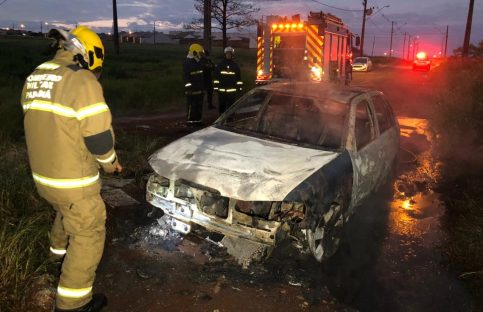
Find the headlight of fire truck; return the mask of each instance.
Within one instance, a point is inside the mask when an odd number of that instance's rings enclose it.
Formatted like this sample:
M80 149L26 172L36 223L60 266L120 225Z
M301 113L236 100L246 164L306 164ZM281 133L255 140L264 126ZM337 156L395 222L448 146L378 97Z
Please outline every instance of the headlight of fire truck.
M261 68L259 71L258 69L257 75L259 76L263 76L264 72Z
M314 66L311 69L312 75L312 79L316 81L320 81L322 77L322 69L318 67Z

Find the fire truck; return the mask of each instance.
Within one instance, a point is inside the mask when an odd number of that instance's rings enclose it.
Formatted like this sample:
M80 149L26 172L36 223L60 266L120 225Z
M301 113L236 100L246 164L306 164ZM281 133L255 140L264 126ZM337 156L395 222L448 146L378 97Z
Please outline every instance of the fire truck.
M347 27L341 19L329 13L319 12L310 12L307 21L302 21L299 14L292 16L291 18L273 15L264 17L259 23L257 29L257 69L256 84L264 84L274 80L283 79L321 81L337 80L345 74L346 59L351 57L351 35Z

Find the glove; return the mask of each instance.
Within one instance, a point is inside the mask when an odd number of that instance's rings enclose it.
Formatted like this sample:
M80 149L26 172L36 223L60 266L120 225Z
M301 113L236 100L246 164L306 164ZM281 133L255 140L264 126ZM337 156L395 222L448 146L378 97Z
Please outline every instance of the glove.
M117 159L116 159L114 163L112 164L102 164L102 169L103 167L104 172L109 173L118 173L122 172L123 168L122 166Z

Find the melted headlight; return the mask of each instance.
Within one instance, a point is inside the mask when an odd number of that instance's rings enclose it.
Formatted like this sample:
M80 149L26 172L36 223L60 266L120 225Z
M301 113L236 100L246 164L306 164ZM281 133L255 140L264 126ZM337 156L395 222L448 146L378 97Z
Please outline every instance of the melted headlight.
M191 187L188 186L188 185L180 183L176 183L174 189L174 197L180 198L183 199L190 199L194 198L193 192L191 191Z
M167 178L160 176L156 174L152 174L149 178L147 183L147 187L148 193L152 193L162 197L166 197L168 193L169 189L170 182Z
M273 204L276 202L264 201L243 201L239 200L236 202L235 209L238 211L249 215L254 216L265 218L268 218L269 215Z

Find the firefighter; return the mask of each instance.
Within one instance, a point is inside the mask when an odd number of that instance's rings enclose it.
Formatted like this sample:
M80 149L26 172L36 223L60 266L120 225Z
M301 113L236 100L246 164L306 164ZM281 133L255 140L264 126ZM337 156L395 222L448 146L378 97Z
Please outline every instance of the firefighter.
M87 27L80 26L68 33L62 30L51 30L48 35L57 40L58 49L53 59L38 66L26 80L22 92L21 98L24 114L24 126L30 166L38 193L52 205L57 212L51 232L51 255L63 258L60 278L57 289L55 311L100 311L107 301L103 294L91 294L96 270L102 256L105 239L105 228L106 212L105 205L100 195L99 166L107 173L121 172L122 168L114 149L114 135L111 125L111 113L104 99L102 88L97 79L100 75L104 57L104 47L98 35Z
M208 105L208 109L214 109L215 107L213 104L213 72L215 65L212 61L209 56L209 51L205 49L205 52L201 58L201 62L203 66L203 74L204 84L206 95Z
M350 83L352 80L352 66L351 59L350 57L346 57L345 64L345 85L350 85Z
M219 113L221 114L233 104L236 100L237 92L242 91L243 83L241 79L241 75L239 66L233 61L235 50L231 47L227 47L224 49L225 59L217 65L215 72L214 89L218 91L219 99Z
M189 51L183 67L183 75L185 86L185 91L187 102L187 109L186 122L188 126L196 126L202 124L202 114L204 94L203 73L203 66L201 62L201 58L204 53L203 47L198 44L193 44L189 47Z

